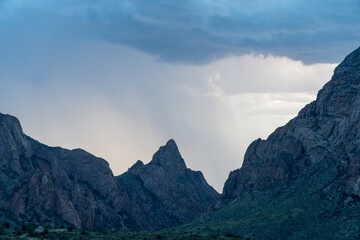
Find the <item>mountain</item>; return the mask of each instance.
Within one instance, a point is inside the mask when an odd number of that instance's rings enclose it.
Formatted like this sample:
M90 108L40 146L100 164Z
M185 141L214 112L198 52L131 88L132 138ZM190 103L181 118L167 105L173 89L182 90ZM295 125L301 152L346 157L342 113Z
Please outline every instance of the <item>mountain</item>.
M8 221L14 224L44 224L51 227L72 226L78 228L97 230L158 229L163 227L176 225L191 220L207 210L208 206L218 200L218 194L208 185L200 172L194 172L186 168L185 164L178 151L173 139L155 155L153 161L142 168L136 164L127 173L115 178L106 161L96 157L80 149L68 150L57 147L49 147L27 136L23 133L19 120L12 116L0 114L0 222ZM148 206L155 207L155 211L147 211ZM135 192L137 187L145 193ZM146 196L143 200L136 197Z
M123 188L116 181L106 161L79 149L69 151L58 147L49 147L40 143L25 135L18 120L14 116L0 114L0 213L1 219L20 224L30 223L35 224L46 224L53 227L68 226L73 226L77 228L102 229L112 230L129 228L132 219L126 211L131 202Z
M360 235L360 47L346 57L344 61L335 69L333 77L319 92L316 100L304 107L295 118L290 121L284 126L277 129L265 140L257 139L248 148L241 168L231 172L225 184L221 198L217 206L219 210L206 215L186 227L189 228L199 227L203 231L210 229L214 231L229 231L244 236L260 239L358 239Z
M117 177L118 183L125 188L132 202L136 203L131 211L132 214L137 216L140 220L138 224L144 229L158 229L175 226L193 220L205 212L218 201L219 195L212 187L208 185L202 173L198 171L193 171L187 168L183 159L174 140L169 140L165 146L163 146L155 153L151 162L145 165L140 160L135 164L125 173Z

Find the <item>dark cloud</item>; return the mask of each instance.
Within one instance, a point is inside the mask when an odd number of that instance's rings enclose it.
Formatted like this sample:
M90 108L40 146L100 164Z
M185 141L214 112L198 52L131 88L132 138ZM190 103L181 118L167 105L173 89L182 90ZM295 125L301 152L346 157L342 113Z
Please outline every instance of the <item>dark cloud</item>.
M239 1L195 0L175 1L155 0L151 1L129 0L118 1L112 0L103 1L93 0L82 1L74 0L65 0L60 2L42 1L9 0L0 2L0 12L3 20L7 22L7 26L0 27L1 32L6 28L22 27L35 32L42 31L57 38L66 38L77 35L94 37L135 48L158 57L162 61L190 64L204 64L231 55L239 55L251 53L268 54L280 56L285 56L308 63L325 62L339 62L344 54L359 46L360 32L360 8L358 0L349 0L345 2L338 0L321 0L309 1L295 0L287 1L283 0L274 2L265 0L247 1L243 0Z

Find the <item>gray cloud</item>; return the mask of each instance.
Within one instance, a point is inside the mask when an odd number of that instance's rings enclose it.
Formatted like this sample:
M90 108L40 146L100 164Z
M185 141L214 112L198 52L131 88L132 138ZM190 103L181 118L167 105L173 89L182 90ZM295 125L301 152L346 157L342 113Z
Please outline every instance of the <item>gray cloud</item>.
M293 0L269 1L265 0L249 1L232 1L200 0L172 1L157 0L151 1L130 0L116 1L112 0L104 1L90 0L86 1L72 0L66 0L59 2L38 0L28 3L23 0L6 0L0 10L3 20L7 21L9 28L26 28L31 32L42 31L60 39L83 35L85 32L88 37L95 37L108 41L129 46L153 55L163 61L190 64L204 64L231 55L241 55L251 53L285 56L308 63L324 62L328 63L339 62L345 53L359 45L360 33L360 5L358 0L349 0L345 2L338 0L321 0L309 1Z

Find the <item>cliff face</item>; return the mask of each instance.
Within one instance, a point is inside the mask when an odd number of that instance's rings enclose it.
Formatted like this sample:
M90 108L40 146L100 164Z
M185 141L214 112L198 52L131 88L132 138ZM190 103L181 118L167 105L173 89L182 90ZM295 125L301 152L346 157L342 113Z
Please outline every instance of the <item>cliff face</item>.
M136 164L126 173L116 179L105 160L96 157L80 149L68 150L57 147L49 147L34 140L24 134L18 120L13 116L0 114L0 220L5 220L20 224L28 223L35 224L46 224L53 227L72 226L79 228L106 230L145 229L157 229L169 226L174 226L190 220L206 211L208 206L218 200L218 194L208 185L200 172L194 172L186 168L185 164L173 140L163 147L154 155L154 159L150 164L143 166Z
M360 48L351 53L335 70L333 77L319 92L316 100L303 108L296 117L284 126L279 128L265 140L257 139L247 149L242 167L230 173L229 177L225 184L221 199L217 206L222 206L226 209L233 208L237 209L237 214L230 214L229 218L239 220L257 215L261 220L246 223L239 227L238 232L245 233L244 227L248 226L248 233L258 239L301 239L307 234L313 239L354 239L359 235L360 201ZM272 220L265 213L275 216Z
M316 100L300 111L299 115L283 127L279 128L265 140L256 140L248 147L242 168L231 173L225 185L222 200L225 202L240 196L247 191L256 190L263 190L273 187L278 188L285 187L293 181L307 173L309 169L322 164L324 169L336 165L338 169L336 179L343 182L342 192L351 195L360 196L360 123L360 48L352 53L337 67L331 80L319 92Z
M17 223L47 224L51 226L71 225L80 228L94 229L98 228L110 230L131 228L127 222L130 218L126 210L130 200L122 187L118 185L106 161L79 149L70 151L65 149L48 147L23 134L19 121L15 117L0 114L0 205L2 218L7 218Z
M212 187L208 185L201 172L193 171L187 168L183 159L181 156L174 140L170 140L155 153L151 162L145 166L140 160L125 173L117 178L120 185L124 186L132 201L136 203L130 212L138 217L135 219L142 219L138 223L143 228L152 229L156 229L175 226L192 220L208 210L218 200L219 195Z

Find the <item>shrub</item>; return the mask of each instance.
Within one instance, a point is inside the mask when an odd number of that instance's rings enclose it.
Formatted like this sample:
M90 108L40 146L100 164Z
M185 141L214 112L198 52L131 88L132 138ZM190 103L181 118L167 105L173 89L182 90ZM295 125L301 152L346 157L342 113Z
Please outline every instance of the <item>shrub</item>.
M6 221L6 222L3 223L3 227L6 229L9 229L10 227L10 223Z
M25 224L21 226L21 230L24 234L25 233L33 234L35 229L34 227L30 225L25 225Z
M226 232L225 237L230 238L236 238L240 239L243 238L239 236L232 233L227 233Z
M49 234L49 231L46 227L43 232L42 231L41 235L45 235Z

